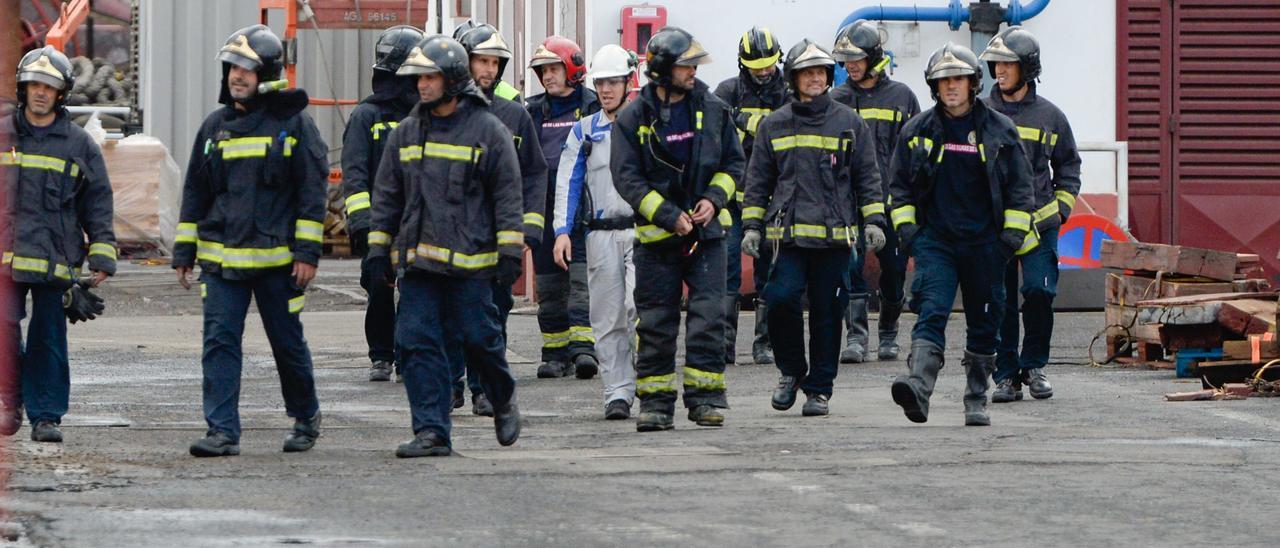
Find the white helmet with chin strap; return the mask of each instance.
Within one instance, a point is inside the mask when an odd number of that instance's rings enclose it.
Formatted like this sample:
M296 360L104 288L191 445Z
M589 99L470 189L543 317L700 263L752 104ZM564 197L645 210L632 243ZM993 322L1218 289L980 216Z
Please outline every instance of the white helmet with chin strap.
M638 59L633 53L617 45L610 44L602 47L594 56L588 74L588 80L612 78L629 78L636 72L638 65Z

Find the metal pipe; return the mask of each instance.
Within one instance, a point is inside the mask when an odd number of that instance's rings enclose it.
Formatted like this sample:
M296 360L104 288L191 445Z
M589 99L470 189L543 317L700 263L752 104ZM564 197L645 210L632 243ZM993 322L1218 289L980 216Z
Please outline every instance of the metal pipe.
M932 21L947 22L951 30L958 30L969 18L969 8L958 0L948 0L948 7L920 7L916 5L888 7L882 5L859 8L848 15L837 28L841 29L859 19L887 21ZM1009 0L1003 20L1010 25L1017 25L1040 14L1049 5L1049 0L1031 0L1024 6L1020 0Z
M69 113L75 115L90 114L97 112L101 114L114 116L123 118L127 118L131 113L131 108L127 106L102 106L84 105L82 106L70 106L66 107Z

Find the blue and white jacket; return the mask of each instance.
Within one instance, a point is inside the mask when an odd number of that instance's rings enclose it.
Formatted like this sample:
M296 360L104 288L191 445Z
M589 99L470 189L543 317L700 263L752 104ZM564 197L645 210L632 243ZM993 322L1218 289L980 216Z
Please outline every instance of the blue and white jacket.
M556 235L569 234L574 228L576 219L623 219L630 220L635 216L632 207L618 193L614 186L610 169L610 137L612 122L603 112L597 112L578 121L573 127L562 149L556 183L553 226Z

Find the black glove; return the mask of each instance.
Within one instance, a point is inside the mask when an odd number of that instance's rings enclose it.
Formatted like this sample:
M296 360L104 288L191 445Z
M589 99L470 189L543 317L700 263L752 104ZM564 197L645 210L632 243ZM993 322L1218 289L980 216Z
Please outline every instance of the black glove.
M395 273L389 257L385 256L367 257L362 261L361 284L367 291L371 285L377 284L388 286L394 285L395 281Z
M910 254L911 246L919 230L919 225L908 222L902 224L897 227L897 231L899 238L900 249L905 253Z
M73 285L64 295L63 299L64 313L72 324L82 321L96 320L97 315L102 314L105 309L104 299L92 293L89 289L89 282L85 280Z
M521 276L523 263L522 258L518 257L500 256L497 268L497 274L496 281L500 284L506 286L512 285Z
M352 254L357 257L365 257L368 252L368 241L369 229L365 228L349 232L349 241Z
M1000 234L999 238L1002 245L1002 251L1007 259L1014 257L1019 249L1021 249L1027 236L1027 232L1012 228L1006 228Z

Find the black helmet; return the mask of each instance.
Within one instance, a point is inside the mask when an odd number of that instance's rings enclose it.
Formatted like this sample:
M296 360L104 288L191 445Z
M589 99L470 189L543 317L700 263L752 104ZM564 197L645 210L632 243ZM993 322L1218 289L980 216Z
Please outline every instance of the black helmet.
M884 56L883 44L879 30L874 23L860 19L842 29L839 33L832 53L834 58L842 63L863 59L867 59L867 70L864 79L885 70L890 60Z
M781 49L779 41L768 28L754 27L742 35L739 46L738 55L739 67L746 69L758 70L776 66L781 58Z
M1042 69L1040 57L1040 49L1037 39L1027 30L1019 26L1010 26L993 37L979 58L988 62L990 73L995 75L995 62L1019 62L1021 73L1021 80L1019 87L1034 80L1040 76Z
M784 67L786 77L794 95L799 98L799 89L794 80L796 75L803 69L814 67L825 67L827 74L827 85L830 86L834 79L834 68L836 63L831 54L817 44L805 38L789 50Z
M493 25L483 24L465 32L458 40L470 55L487 55L499 58L499 66L497 78L501 78L509 61L512 56L512 52L500 33Z
M372 69L395 73L407 57L411 49L424 38L424 32L416 27L405 25L399 25L384 30L379 36L375 46L375 63Z
M453 29L452 38L455 40L461 41L461 37L469 31L479 26L474 20L469 19Z
M63 106L70 91L71 85L74 80L74 75L71 64L64 54L51 46L46 46L40 49L33 50L25 54L18 64L17 81L17 90L18 102L22 105L26 105L26 87L23 83L32 82L40 82L60 90L57 106Z
M469 57L464 47L455 40L443 35L434 35L424 39L410 51L409 55L396 74L401 76L439 73L443 75L445 82L445 98L451 98L466 92L468 88L474 85L469 67Z
M709 53L685 30L669 26L662 29L652 36L646 47L646 76L659 85L669 85L673 67L677 65L694 66L712 62Z
M937 92L934 81L955 76L968 76L971 81L971 96L975 97L981 90L981 80L983 73L977 57L968 47L949 42L932 54L926 66L925 77L931 89L933 97L937 99Z
M225 64L232 64L257 73L261 83L280 79L284 67L283 58L284 49L281 40L265 25L258 24L240 29L229 36L216 58Z

